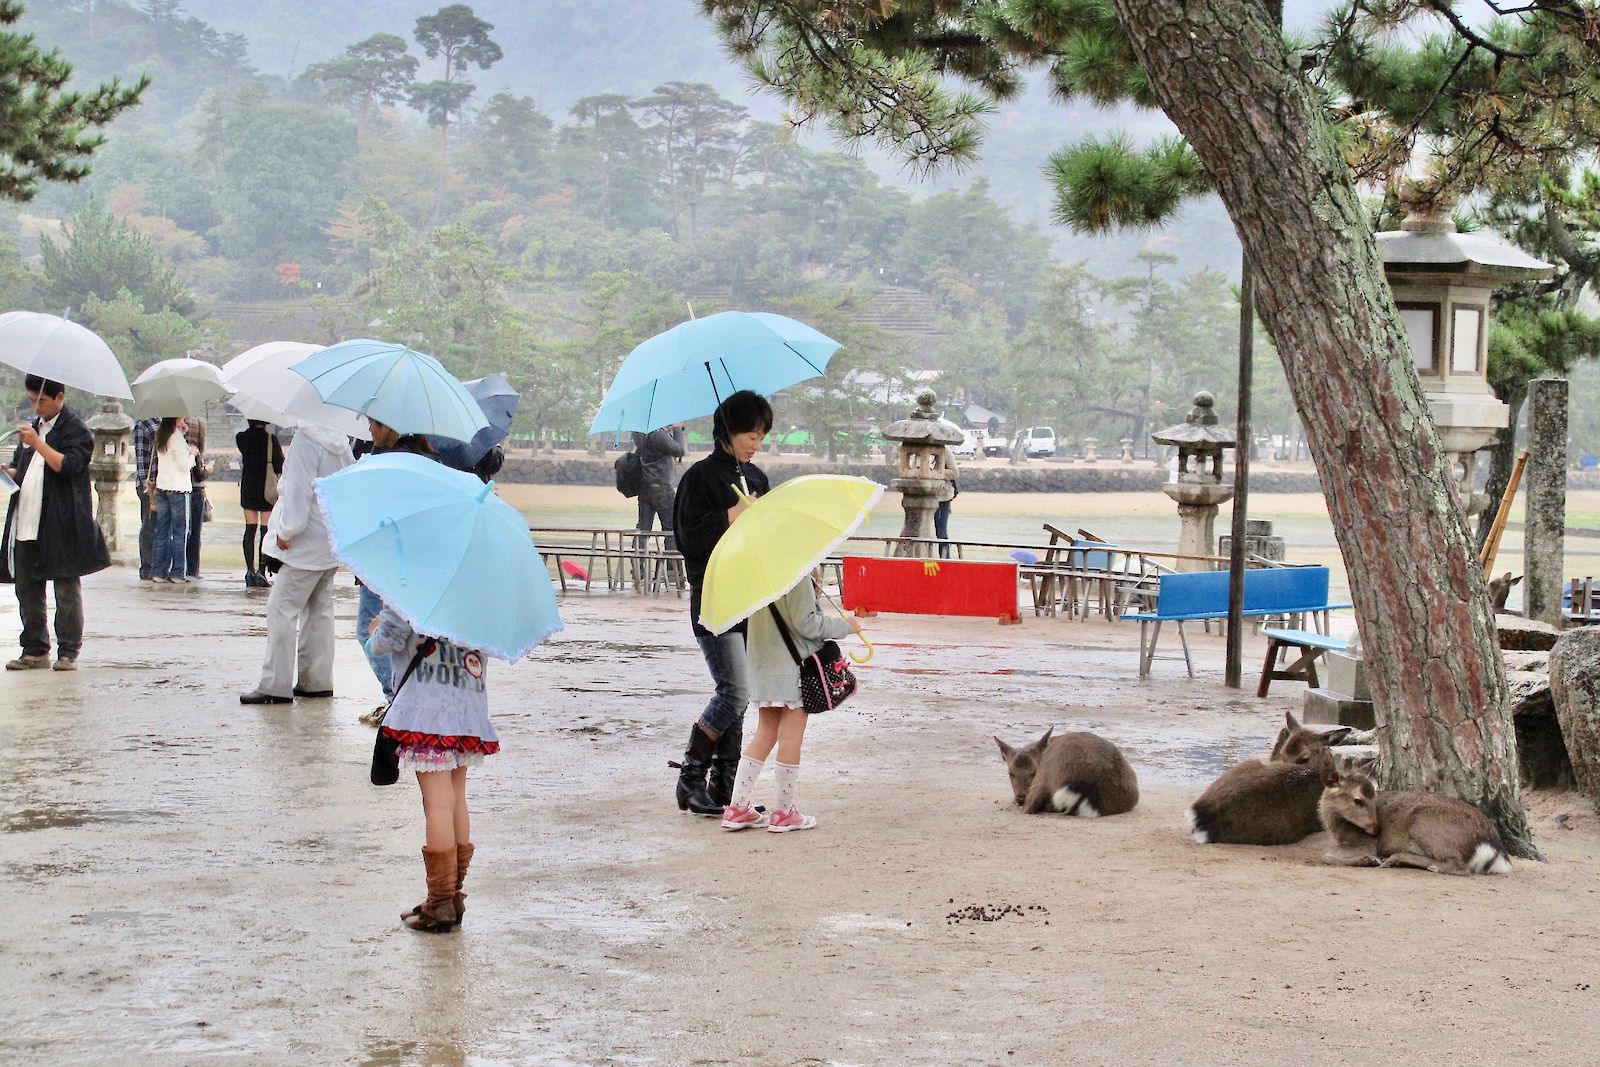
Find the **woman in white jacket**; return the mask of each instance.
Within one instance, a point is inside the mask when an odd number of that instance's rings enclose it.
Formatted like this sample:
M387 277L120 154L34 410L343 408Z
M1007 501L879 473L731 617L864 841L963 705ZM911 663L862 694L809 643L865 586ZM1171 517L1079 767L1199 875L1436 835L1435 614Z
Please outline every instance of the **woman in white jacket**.
M339 431L317 426L303 426L298 430L287 453L279 483L279 498L268 525L267 538L282 566L267 603L268 646L258 687L239 697L242 704L284 704L298 697L331 697L335 639L332 588L338 566L314 492L313 481L343 469L354 461L347 438Z
M722 826L729 831L764 826L773 833L815 828L816 818L799 813L795 799L801 749L808 714L803 706L796 655L803 660L815 654L825 642L861 632L858 621L824 613L818 599L816 582L807 577L773 604L796 649L792 655L771 609L762 609L748 619L747 654L752 702L759 708L759 725L743 753L735 779L730 806L725 809ZM770 819L753 808L753 789L774 747L777 751L775 769L777 796Z

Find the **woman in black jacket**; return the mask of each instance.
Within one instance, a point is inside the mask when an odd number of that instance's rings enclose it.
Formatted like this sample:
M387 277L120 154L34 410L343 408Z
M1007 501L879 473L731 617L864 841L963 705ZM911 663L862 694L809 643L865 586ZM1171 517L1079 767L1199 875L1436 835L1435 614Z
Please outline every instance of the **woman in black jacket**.
M750 697L743 622L719 636L700 626L701 590L708 561L719 539L747 506L733 488L737 484L752 499L769 490L767 476L752 463L773 424L773 411L765 398L745 389L729 396L716 410L713 420L714 451L685 471L676 492L673 527L691 587L691 623L715 686L715 693L694 725L681 763L676 795L679 808L697 815L720 817L730 798L741 754L744 717Z
M283 470L284 452L275 435L269 432L266 423L260 420L249 420L247 428L237 434L235 440L241 457L240 502L244 515L243 553L247 570L245 584L247 588L269 588L270 584L261 562L261 545L272 509L276 502L276 480ZM269 466L273 475L271 492L266 484Z

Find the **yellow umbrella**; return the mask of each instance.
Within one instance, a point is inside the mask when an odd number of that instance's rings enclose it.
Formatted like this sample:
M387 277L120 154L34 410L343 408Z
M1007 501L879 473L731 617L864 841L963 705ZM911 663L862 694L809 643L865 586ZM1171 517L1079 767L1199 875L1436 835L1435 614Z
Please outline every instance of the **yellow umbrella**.
M780 598L819 566L833 550L859 527L884 491L882 486L863 478L832 475L811 475L788 480L766 495L752 500L719 541L708 562L702 593L700 623L714 633L721 633Z

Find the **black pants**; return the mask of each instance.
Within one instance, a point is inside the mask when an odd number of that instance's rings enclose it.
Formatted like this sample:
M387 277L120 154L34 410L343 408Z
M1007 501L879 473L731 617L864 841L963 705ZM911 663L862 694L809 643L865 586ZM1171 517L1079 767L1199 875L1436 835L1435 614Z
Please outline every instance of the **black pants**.
M135 490L140 506L139 555L139 575L141 579L148 579L151 575L156 520L153 495L147 495L142 486Z
M190 510L188 522L186 553L186 574L191 577L198 577L200 573L201 534L206 500L204 485L195 484L190 494Z
M34 576L38 542L19 541L14 544L14 562L15 586L22 626L20 637L22 653L28 656L48 656L50 649L46 596L47 579ZM56 617L55 624L57 656L75 660L83 646L83 607L80 578L54 579Z

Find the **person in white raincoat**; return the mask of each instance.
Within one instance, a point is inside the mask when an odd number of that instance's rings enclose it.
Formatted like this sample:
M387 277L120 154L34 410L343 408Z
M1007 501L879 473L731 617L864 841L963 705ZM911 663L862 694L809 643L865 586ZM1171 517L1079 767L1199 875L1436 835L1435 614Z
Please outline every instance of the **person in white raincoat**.
M255 690L239 695L242 704L283 704L297 697L331 697L335 639L332 587L338 566L312 483L355 462L347 438L339 431L312 425L299 428L289 449L279 483L279 499L268 524L267 543L282 566L269 596L267 610L268 645L259 683Z

